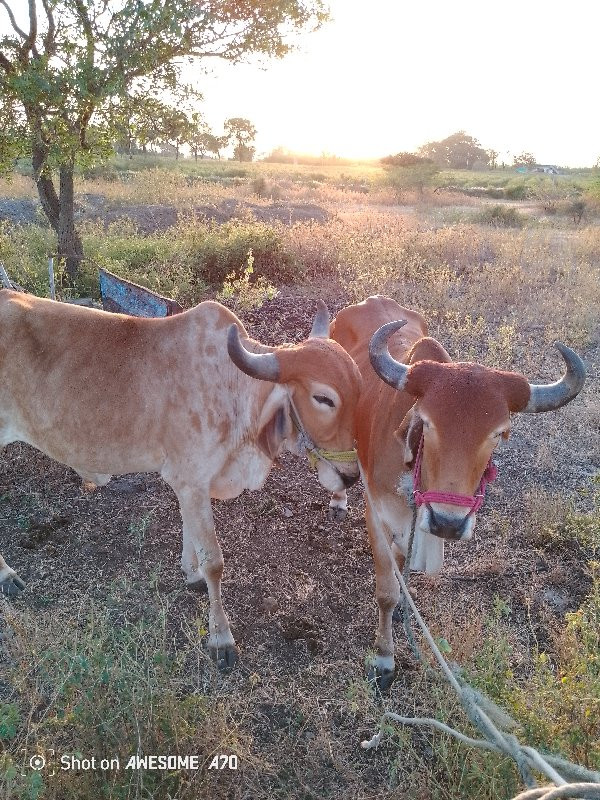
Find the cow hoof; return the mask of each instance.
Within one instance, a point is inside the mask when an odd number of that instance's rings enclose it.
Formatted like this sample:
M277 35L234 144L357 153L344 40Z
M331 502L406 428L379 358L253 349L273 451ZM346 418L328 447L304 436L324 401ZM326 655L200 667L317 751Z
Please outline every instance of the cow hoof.
M392 684L395 677L395 664L393 656L385 656L380 654L372 656L368 659L366 664L367 670L367 679L378 693L384 693L388 691Z
M11 597L17 596L19 594L24 590L26 585L17 574L13 574L0 583L0 595Z
M330 507L327 515L329 521L340 522L346 518L347 514L347 509L339 507Z
M384 694L389 691L395 678L395 669L380 669L373 665L367 669L367 680L379 693Z
M207 582L202 578L198 580L190 583L186 583L186 587L190 590L200 594L206 594L208 591Z
M238 653L236 645L224 645L219 647L209 647L211 655L216 664L218 670L222 672L232 669L235 665L238 659Z

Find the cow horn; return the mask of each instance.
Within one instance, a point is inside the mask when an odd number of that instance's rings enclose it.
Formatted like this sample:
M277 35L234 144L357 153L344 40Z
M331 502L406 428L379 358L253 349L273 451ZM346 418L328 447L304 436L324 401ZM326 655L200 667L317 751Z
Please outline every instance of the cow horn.
M329 338L330 322L329 312L324 302L320 298L317 302L318 308L312 327L309 338Z
M227 347L230 358L237 367L246 374L257 379L278 382L280 372L278 358L273 352L255 353L248 351L241 342L239 328L235 323L228 328Z
M582 360L574 351L560 342L555 342L554 346L559 350L566 364L566 370L561 379L553 383L545 385L530 384L530 398L528 403L523 413L536 413L549 411L557 409L565 405L575 398L585 384L586 370Z
M369 356L374 370L384 381L394 388L400 390L404 387L409 369L407 365L397 361L390 355L387 344L391 335L407 324L407 320L399 320L385 324L376 331L369 344Z

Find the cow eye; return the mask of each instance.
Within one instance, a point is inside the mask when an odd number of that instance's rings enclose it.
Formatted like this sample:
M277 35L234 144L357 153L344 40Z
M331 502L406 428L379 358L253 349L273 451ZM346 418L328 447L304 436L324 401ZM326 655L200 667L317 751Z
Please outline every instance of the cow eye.
M313 395L313 399L317 401L318 403L326 405L332 408L336 407L334 403L329 397L322 395Z

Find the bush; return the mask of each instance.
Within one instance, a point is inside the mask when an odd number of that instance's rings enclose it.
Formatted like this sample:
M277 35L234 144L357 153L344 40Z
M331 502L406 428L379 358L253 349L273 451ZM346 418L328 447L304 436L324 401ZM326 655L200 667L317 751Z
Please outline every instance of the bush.
M251 191L260 198L279 199L280 195L280 192L278 187L268 182L264 176L255 176L250 182Z
M514 180L508 183L504 190L507 199L516 200L522 200L527 199L530 195L530 188L526 182Z
M233 220L222 225L211 224L190 226L187 230L179 228L179 235L185 234L180 246L186 253L186 259L193 273L200 279L212 284L221 284L230 273L239 271L246 262L248 251L252 250L256 272L262 275L268 280L280 283L297 279L297 266L292 256L285 250L281 234L277 229L264 223Z
M387 174L386 183L393 188L400 194L402 191L415 189L421 192L427 187L431 186L435 177L439 171L438 167L434 164L430 162L417 164L410 166L401 166L390 168Z
M510 206L496 205L490 206L484 208L473 217L473 221L480 224L484 224L499 227L522 228L525 224L527 220L518 210Z

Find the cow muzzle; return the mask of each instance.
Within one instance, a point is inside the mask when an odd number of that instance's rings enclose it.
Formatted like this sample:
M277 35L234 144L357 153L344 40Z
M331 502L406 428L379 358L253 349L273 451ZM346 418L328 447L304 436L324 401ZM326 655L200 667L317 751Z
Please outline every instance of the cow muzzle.
M442 539L454 541L470 539L473 533L475 518L473 513L458 517L439 508L434 509L430 503L426 503L424 525L432 535Z

